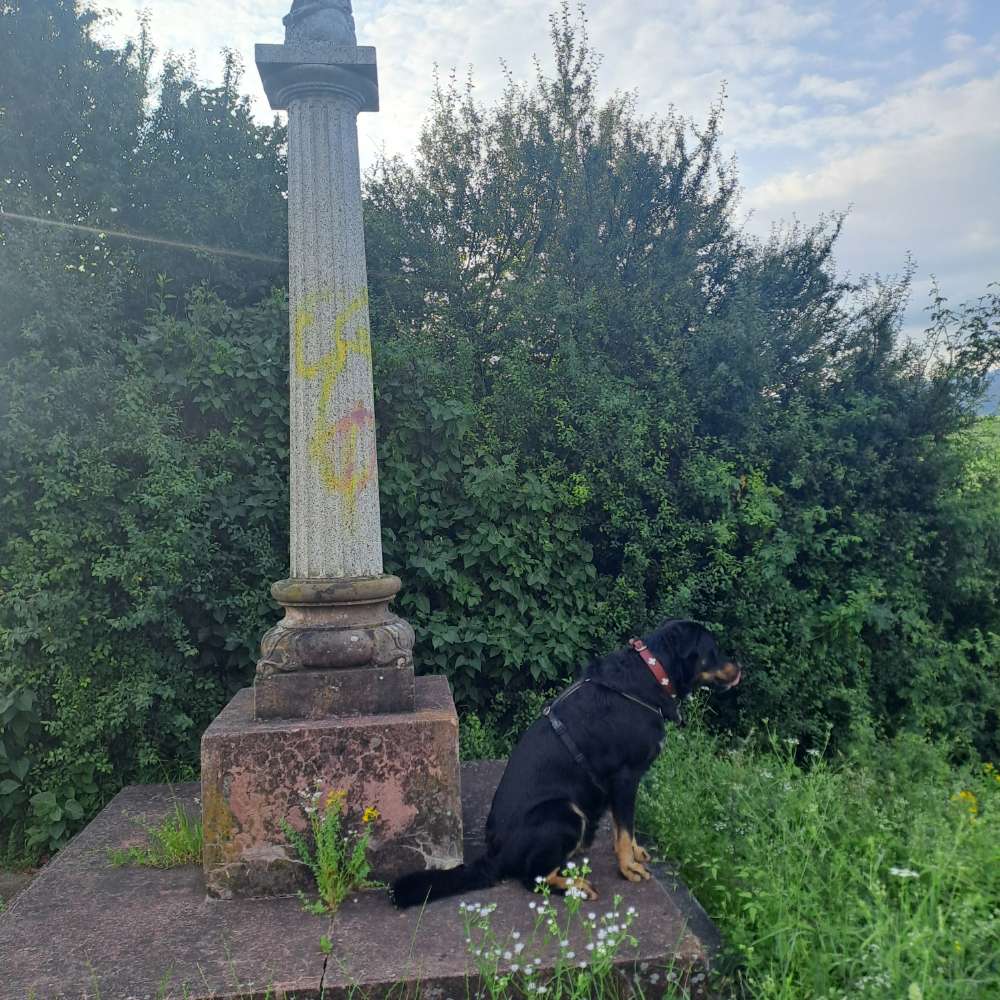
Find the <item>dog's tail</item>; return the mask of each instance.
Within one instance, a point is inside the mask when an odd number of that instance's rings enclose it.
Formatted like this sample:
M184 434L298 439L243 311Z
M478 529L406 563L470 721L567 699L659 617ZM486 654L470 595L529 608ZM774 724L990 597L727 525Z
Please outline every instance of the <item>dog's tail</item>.
M389 895L397 907L404 908L469 891L491 887L498 881L499 872L496 859L487 853L472 862L448 869L419 871L402 876L393 883Z

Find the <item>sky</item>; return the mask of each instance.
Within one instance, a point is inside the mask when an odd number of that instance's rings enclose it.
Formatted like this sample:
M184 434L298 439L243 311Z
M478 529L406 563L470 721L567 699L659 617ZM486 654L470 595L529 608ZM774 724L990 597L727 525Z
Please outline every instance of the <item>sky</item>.
M923 327L933 279L953 304L974 298L1000 277L1000 0L589 0L586 17L592 46L603 56L597 83L602 94L632 90L642 114L664 114L670 106L699 122L726 88L722 150L737 159L743 189L738 216L754 233L767 236L773 224L797 220L809 225L823 215L850 210L836 256L842 275L899 275L911 256L916 269L905 328L913 336ZM550 67L548 20L558 0L353 0L358 41L377 48L381 112L358 117L363 170L381 153L410 156L429 106L435 71L471 75L481 102L498 97L504 82L501 59L519 80L532 78L534 57ZM110 0L99 5L118 10L104 34L114 43L136 33L139 10L150 9L153 41L163 50L191 56L204 83L220 80L223 47L234 49L245 65L244 85L262 121L271 117L253 62L254 42L281 42L288 0Z

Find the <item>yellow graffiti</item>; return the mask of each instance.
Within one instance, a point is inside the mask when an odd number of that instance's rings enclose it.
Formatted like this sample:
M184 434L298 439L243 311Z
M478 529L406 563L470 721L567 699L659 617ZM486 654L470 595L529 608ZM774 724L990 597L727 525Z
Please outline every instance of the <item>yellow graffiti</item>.
M306 357L306 332L315 326L318 306L331 300L330 292L310 294L296 311L292 322L294 371L300 377L310 381L320 379L320 391L313 428L308 447L309 456L327 489L342 496L349 521L353 521L359 492L374 478L376 465L374 436L364 434L374 423L374 414L358 400L348 415L332 422L328 418L327 409L335 388L345 369L351 355L357 355L371 364L370 330L363 321L358 323L352 335L347 335L348 324L359 314L365 317L369 295L365 288L337 315L331 330L333 348L312 363ZM361 440L367 435L371 443L366 454L361 455Z
M334 348L314 363L306 361L305 340L305 331L314 325L316 308L321 302L329 301L330 295L310 295L296 313L293 325L294 355L295 370L299 376L310 380L322 375L319 409L324 412L335 384L345 369L349 355L356 354L371 362L371 345L369 328L360 323L352 338L348 339L344 334L346 326L353 316L368 306L368 293L366 288L337 316L332 329Z

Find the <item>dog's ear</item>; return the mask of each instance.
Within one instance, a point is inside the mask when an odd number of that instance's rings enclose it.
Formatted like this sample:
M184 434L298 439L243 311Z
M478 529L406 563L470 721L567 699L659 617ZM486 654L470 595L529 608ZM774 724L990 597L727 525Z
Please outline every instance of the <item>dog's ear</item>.
M662 624L655 634L656 638L670 657L671 664L681 695L686 694L690 689L697 671L699 661L706 651L706 645L714 649L714 641L707 629L693 621L684 619L669 619Z
M700 636L704 631L702 627L691 621L683 619L668 619L654 632L654 639L659 639L673 657L679 660L688 659L696 650Z

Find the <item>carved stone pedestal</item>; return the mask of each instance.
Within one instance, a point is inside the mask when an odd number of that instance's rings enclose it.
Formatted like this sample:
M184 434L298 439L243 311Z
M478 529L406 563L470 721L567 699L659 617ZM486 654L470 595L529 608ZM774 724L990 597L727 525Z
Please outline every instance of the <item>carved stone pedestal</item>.
M285 580L272 585L272 595L285 607L286 616L263 636L254 689L254 718L317 719L330 716L412 711L414 706L413 631L409 624L387 608L400 587L399 577L384 575L375 577Z

